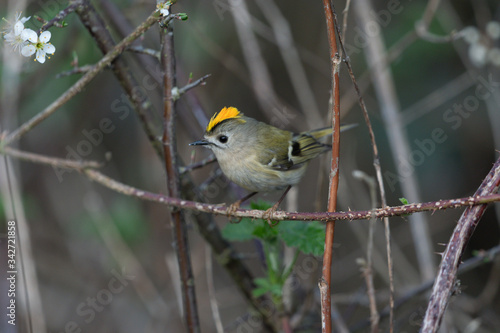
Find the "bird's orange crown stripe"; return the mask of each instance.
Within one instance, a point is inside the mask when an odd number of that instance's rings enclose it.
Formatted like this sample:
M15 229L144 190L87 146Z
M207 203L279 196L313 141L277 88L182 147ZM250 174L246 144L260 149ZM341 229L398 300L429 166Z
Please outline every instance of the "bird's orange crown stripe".
M206 128L206 132L210 132L214 127L223 121L228 119L239 118L243 115L243 114L238 111L239 110L234 107L224 107L221 111L215 114L214 114Z

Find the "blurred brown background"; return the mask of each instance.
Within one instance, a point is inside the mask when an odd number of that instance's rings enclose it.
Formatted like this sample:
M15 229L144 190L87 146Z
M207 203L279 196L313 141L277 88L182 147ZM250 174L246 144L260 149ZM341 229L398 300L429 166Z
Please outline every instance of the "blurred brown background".
M380 154L388 205L399 205L401 196L413 202L472 196L498 156L500 145L500 7L497 1L352 1L348 15L345 45L372 120ZM184 332L180 290L168 207L135 200L88 181L83 175L11 159L10 177L17 179L20 200L16 217L25 214L28 227L17 232L28 234L32 255L24 253L23 265L33 268L39 292L18 298L18 327L1 323L1 332L27 332L26 301L39 303L45 327L34 328L33 332L64 332L71 321L83 332ZM185 165L209 156L210 151L187 146L201 137L208 118L225 106L235 106L247 115L286 129L300 131L329 125L330 64L322 1L200 1L182 0L171 9L189 14L187 22L174 21L178 87L184 86L192 73L193 80L210 73L207 83L185 94L177 104L178 151ZM116 78L108 69L51 117L22 138L17 147L22 150L50 156L105 161L105 154L112 153L102 172L126 184L153 192L166 193L165 167L151 148ZM1 129L9 132L42 110L80 78L78 74L55 79L56 74L69 70L75 54L80 66L97 63L102 54L75 14L68 15L66 29L51 28L56 53L42 65L16 55L3 46ZM391 219L396 300L433 276L445 244L463 210L449 210ZM365 257L368 221L337 222L333 266L332 299L349 330L369 331L363 324L369 317L365 284L355 259ZM341 179L338 210L364 210L372 208L367 185L352 175L354 169L375 177L370 139L345 65L341 66L340 79L342 123L359 123L358 127L341 135ZM459 276L462 292L452 299L443 325L448 332L493 332L500 324L498 259ZM296 267L290 303L294 312L305 299L311 316L305 316L296 331L320 332L317 282L321 272L321 258L299 257ZM244 323L249 307L223 268L213 259L214 292L226 332L248 332L258 330ZM312 162L306 176L281 208L312 212L326 209L329 155ZM154 10L154 1L93 1L117 42ZM202 332L215 332L207 281L207 246L188 218L191 253ZM161 75L155 58L126 51L123 56L133 71L153 105L157 135L161 135L161 89L156 81ZM232 202L246 193L217 174L217 164L191 172L196 184L202 184L207 203ZM499 243L498 203L487 210L468 246L467 260L475 251L491 249ZM375 283L379 312L389 303L383 222L377 220L374 251ZM425 311L428 294L422 293L396 309L396 332L416 332ZM38 15L48 20L68 4L60 1L28 1L22 15ZM253 243L235 243L255 276L264 274ZM159 50L158 27L154 27L133 45ZM8 191L2 190L2 221L11 220ZM8 17L16 9L14 1L1 1L0 16ZM334 2L341 22L345 2ZM258 194L272 203L280 193ZM25 25L34 29L40 25L33 18ZM2 274L0 300L5 294L5 280ZM381 321L382 332L388 329L386 316ZM228 218L215 218L222 229ZM2 185L5 190L7 180L2 173ZM1 238L3 264L5 243ZM425 232L423 239L414 232Z

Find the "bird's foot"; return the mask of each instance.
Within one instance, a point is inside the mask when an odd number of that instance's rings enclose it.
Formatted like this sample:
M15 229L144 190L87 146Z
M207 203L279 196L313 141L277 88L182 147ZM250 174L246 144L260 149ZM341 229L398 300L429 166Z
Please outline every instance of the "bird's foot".
M236 217L232 216L240 207L242 200L238 200L229 206L227 210L227 215L230 223L238 223L240 222L242 218L240 217Z
M280 221L273 220L274 214L278 209L280 202L277 202L277 203L263 213L262 218L267 221L270 226L272 227L276 226L279 222Z

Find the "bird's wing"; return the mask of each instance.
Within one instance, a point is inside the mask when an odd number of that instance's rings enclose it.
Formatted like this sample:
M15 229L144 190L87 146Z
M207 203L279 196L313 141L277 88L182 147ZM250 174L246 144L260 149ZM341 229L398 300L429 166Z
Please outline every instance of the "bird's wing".
M316 130L295 134L290 138L289 143L285 149L285 145L280 149L275 148L269 149L266 161L266 164L275 169L288 170L292 168L298 167L321 154L331 149L331 145L320 143L318 139L332 134L332 130L330 126ZM356 124L352 125L342 125L340 129L341 132L357 126Z
M283 170L289 170L300 166L304 163L314 158L320 154L330 149L330 146L320 143L312 136L306 133L301 133L296 135L295 135L289 140L288 145L283 145L280 147L274 147L267 149L265 156L264 163L265 164L274 169Z
M292 140L292 145L290 150L289 157L294 164L299 164L304 163L331 149L331 146L322 143L318 141L310 134L304 132L295 135Z

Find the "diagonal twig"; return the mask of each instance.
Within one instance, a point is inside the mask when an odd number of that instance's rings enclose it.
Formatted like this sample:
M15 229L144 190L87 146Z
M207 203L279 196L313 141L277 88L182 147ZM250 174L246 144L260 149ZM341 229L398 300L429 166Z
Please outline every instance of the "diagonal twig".
M24 123L18 128L9 134L4 141L3 144L7 145L17 140L55 112L59 108L80 92L90 82L107 66L118 56L122 54L123 50L146 31L157 21L159 14L155 11L141 24L130 34L119 43L109 52L89 71L56 100L39 113Z
M451 236L444 253L443 254L437 277L435 281L421 329L421 333L437 332L440 325L449 301L456 287L455 283L459 266L467 244L473 233L487 206L485 204L472 207L466 208L458 222ZM500 185L500 159L498 159L474 195L479 196L489 195L497 192Z
M184 86L180 88L174 88L174 90L172 94L172 98L173 98L175 102L177 100L184 94L188 91L200 85L205 85L206 81L211 75L212 74L207 74L196 80L187 84Z

